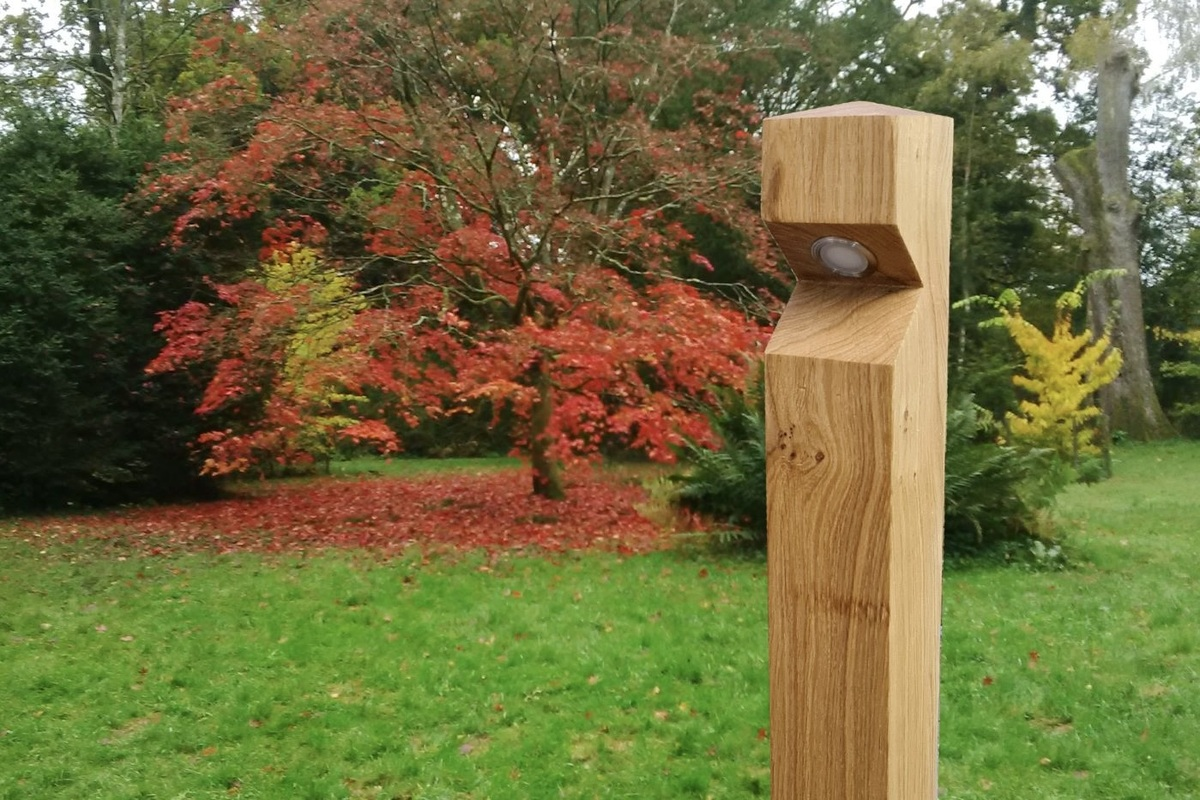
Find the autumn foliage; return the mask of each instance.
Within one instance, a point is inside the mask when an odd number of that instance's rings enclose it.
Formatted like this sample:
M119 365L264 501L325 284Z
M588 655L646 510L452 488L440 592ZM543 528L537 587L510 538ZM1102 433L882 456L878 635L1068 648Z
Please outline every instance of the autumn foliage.
M211 363L212 371L196 414L225 421L227 426L203 433L198 441L208 449L202 472L217 475L243 471L268 459L284 466L330 458L338 440L376 443L385 453L396 449L396 435L381 421L363 418L355 409L368 399L361 394L369 380L370 356L356 339L357 315L366 308L354 294L349 280L324 264L313 249L293 243L269 253L260 268L236 285L212 285L221 305L192 301L172 312L162 313L158 328L169 344L146 368L150 374L168 372L197 361Z
M1158 327L1153 330L1155 338L1171 347L1177 355L1174 359L1165 358L1161 363L1160 369L1164 382L1187 386L1195 386L1200 380L1200 361L1196 360L1200 353L1200 328L1184 331L1173 331ZM1176 401L1173 410L1173 421L1182 432L1191 435L1196 429L1197 422L1200 422L1200 402L1185 401Z
M723 44L702 30L704 17L681 19L672 3L644 5L637 18L594 19L564 3L541 0L515 12L477 0L440 4L317 0L280 23L218 29L193 56L194 92L177 100L168 124L178 150L161 163L142 191L158 212L175 214L172 245L227 253L231 265L246 257L246 241L257 241L259 268L212 284L213 296L162 315L163 350L151 372L187 370L208 384L200 412L216 424L202 440L207 471L220 474L323 456L341 439L396 449L404 426L431 416L505 410L517 421L514 445L532 459L534 489L548 497L562 495L558 465L614 447L669 461L676 445L708 436L702 407L714 387L741 386L763 337L771 299L751 294L736 308L692 274L714 271L683 219L748 233L746 248L764 273L780 271L747 197L755 179L757 115L725 76L727 59L741 48L733 30Z
M1090 331L1074 332L1072 314L1082 305L1088 279L1057 298L1052 331L1048 335L1023 316L1019 297L1010 290L991 302L1001 314L994 322L1005 328L1024 356L1024 374L1014 374L1013 383L1028 395L1019 403L1018 411L1007 415L1008 428L1015 439L1036 446L1053 449L1066 459L1100 452L1094 442L1095 433L1094 422L1102 413L1092 399L1098 390L1116 379L1122 364L1121 352L1113 347L1107 333L1096 338ZM1107 274L1095 273L1090 280L1104 279Z
M388 478L332 479L287 483L274 482L226 500L29 520L17 523L11 533L43 546L85 540L147 555L198 552L308 553L333 548L365 549L386 556L412 549L425 554L467 550L500 551L531 549L554 552L591 549L637 552L661 548L668 541L661 529L636 510L648 500L644 489L583 471L572 479L569 497L560 503L530 496L512 470L476 474L449 474L402 479Z

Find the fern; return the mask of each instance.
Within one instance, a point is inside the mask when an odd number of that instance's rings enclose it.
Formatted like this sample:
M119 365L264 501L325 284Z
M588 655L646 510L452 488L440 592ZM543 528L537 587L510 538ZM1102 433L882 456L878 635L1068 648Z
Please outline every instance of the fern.
M674 502L681 507L704 515L726 526L718 535L719 542L766 546L766 458L762 367L744 392L726 392L720 396L720 403L708 412L709 426L722 442L721 450L713 450L693 440L687 441L681 456L690 469L671 478L676 484Z
M948 412L945 497L945 548L948 556L968 555L995 549L1013 541L1037 541L1044 532L1046 513L1056 495L1071 480L1071 473L1051 449L1020 449L997 442L998 424L968 396L953 402ZM715 536L719 543L766 547L766 465L765 430L760 379L743 394L729 394L710 414L710 424L723 441L721 450L712 450L690 441L681 453L690 469L674 477L673 501L679 506L702 514L724 525Z
M1019 449L996 441L996 424L987 413L976 406L969 395L950 405L947 420L945 503L945 551L952 555L968 554L990 549L1004 542L1016 539L1037 539L1043 532L1045 513L1057 495L1071 479L1071 474L1051 449Z

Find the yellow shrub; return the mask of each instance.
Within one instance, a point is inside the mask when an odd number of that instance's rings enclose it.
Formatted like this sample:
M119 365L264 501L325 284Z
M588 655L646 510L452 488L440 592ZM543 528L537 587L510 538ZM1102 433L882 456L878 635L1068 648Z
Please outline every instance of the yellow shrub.
M1052 331L1048 336L1023 317L1019 295L1009 289L996 298L972 298L986 301L999 311L1000 316L989 323L1003 325L1024 356L1023 374L1014 375L1013 383L1028 394L1020 403L1017 412L1007 414L1007 423L1013 439L1035 446L1052 448L1065 458L1074 458L1080 454L1096 453L1094 421L1102 412L1090 399L1099 389L1116 379L1122 363L1121 353L1113 346L1107 333L1095 339L1089 331L1073 333L1072 315L1082 304L1087 282L1110 275L1104 272L1092 275L1058 298Z

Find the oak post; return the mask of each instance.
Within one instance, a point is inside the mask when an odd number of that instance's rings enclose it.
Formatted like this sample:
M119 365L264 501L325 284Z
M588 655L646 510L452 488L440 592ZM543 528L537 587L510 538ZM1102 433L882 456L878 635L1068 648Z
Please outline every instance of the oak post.
M770 118L764 123L762 216L799 281L766 351L769 621L772 800L933 800L936 796L952 137L951 119L868 103L849 104Z

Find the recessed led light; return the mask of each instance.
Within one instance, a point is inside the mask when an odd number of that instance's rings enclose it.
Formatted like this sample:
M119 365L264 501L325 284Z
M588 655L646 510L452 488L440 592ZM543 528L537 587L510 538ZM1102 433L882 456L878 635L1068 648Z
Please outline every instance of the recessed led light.
M833 273L841 276L859 278L871 272L876 267L876 257L867 247L856 241L839 237L827 236L814 241L811 250L812 256Z

